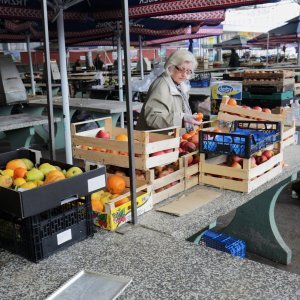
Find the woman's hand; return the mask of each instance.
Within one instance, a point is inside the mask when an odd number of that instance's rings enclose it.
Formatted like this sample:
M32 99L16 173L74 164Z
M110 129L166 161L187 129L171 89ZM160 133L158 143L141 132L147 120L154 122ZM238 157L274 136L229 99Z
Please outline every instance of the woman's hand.
M183 117L184 122L187 123L194 125L200 125L202 122L202 120L198 121L195 119L199 116L196 114L193 115L189 114L184 114Z

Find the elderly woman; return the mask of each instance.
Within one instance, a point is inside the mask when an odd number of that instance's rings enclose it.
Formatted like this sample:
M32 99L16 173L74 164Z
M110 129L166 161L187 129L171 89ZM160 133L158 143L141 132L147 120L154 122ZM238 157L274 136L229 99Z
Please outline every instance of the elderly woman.
M202 122L196 120L197 115L192 115L188 100L188 88L185 82L193 75L194 71L197 66L197 62L193 54L186 50L182 49L174 52L167 60L164 67L165 71L151 85L148 92L146 101L143 106L136 126L136 130L146 130L167 128L174 126L185 127L188 131L192 129L194 125L198 125Z

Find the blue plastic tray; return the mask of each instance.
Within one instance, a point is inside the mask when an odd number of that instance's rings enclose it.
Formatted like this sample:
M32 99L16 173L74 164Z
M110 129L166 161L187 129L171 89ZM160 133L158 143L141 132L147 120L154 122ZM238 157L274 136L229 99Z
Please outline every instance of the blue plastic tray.
M260 150L265 148L269 145L281 140L281 125L279 122L259 121L235 121L229 133L208 132L204 131L199 131L199 151L202 153L212 153L229 155L234 154L241 157L250 158L251 155Z
M201 241L203 243L207 246L224 252L229 253L232 255L237 256L244 258L246 255L246 245L244 241L239 239L237 239L225 234L216 232L211 230L207 230L202 236Z

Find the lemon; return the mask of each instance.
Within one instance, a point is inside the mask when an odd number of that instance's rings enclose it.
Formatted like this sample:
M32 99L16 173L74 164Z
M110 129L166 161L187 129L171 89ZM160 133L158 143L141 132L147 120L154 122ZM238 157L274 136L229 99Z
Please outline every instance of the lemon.
M14 178L13 184L14 186L19 187L26 183L26 180L23 178L16 178L15 180Z

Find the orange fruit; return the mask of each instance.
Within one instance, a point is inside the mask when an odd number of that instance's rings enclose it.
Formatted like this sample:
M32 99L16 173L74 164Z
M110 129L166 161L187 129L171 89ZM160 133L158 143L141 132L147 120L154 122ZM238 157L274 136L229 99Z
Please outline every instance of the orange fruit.
M216 128L212 131L215 132L221 132L223 131L219 128Z
M187 133L190 134L192 136L193 136L197 133L196 132L195 130L192 130Z
M92 208L92 210L98 212L103 212L104 210L104 206L100 200L98 199L93 199L93 197L91 202Z
M202 120L204 116L203 113L199 112L198 111L196 119L197 121L201 121Z
M181 138L185 140L187 140L192 137L192 135L188 133L184 133Z
M22 167L18 167L14 169L13 179L14 177L14 179L19 178L24 178L27 172L27 169Z
M116 207L121 206L121 205L130 201L128 197L126 197L116 202L115 205Z
M237 102L234 98L230 98L227 103L228 105L237 106Z
M124 134L120 134L116 136L115 139L115 140L120 141L128 141L128 136Z
M112 175L107 178L107 183L106 187L107 191L113 194L122 194L124 191L126 186L126 182L124 178L122 176L116 175Z
M25 169L27 169L26 164L20 159L16 159L9 161L6 165L6 169L9 169L14 170L19 167L21 167Z

